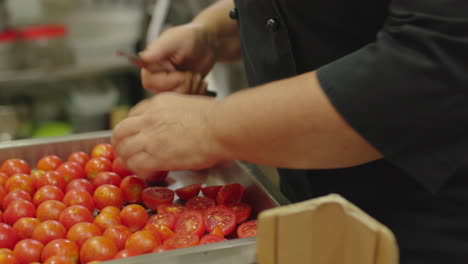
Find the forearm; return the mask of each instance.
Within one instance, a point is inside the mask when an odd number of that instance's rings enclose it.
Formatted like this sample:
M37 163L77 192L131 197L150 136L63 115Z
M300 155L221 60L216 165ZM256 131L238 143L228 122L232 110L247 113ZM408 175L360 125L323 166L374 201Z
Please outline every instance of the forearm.
M236 60L240 58L240 42L237 24L236 21L229 18L229 12L234 6L234 0L220 0L215 3L203 11L193 19L192 23L203 25L211 36L211 41L215 50L217 61L224 62Z
M213 130L213 134L220 144L224 158L247 161L255 163L279 167L298 168L333 168L353 166L377 159L382 156L374 148L344 121L331 104L318 83L315 72L311 72L288 79L270 83L259 87L238 92L218 102L213 112L211 125Z

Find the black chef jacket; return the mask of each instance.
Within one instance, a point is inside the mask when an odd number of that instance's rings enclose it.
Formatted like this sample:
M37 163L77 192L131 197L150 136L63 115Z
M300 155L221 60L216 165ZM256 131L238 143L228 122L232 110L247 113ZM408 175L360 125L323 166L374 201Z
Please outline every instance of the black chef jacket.
M347 122L384 155L384 159L352 168L329 170L293 170L281 169L281 188L287 197L294 202L330 193L339 193L393 230L399 244L402 264L468 263L468 155L468 0L356 0L235 0L236 8L230 14L232 18L238 19L243 57L250 87L314 70L316 70L322 87L334 106Z

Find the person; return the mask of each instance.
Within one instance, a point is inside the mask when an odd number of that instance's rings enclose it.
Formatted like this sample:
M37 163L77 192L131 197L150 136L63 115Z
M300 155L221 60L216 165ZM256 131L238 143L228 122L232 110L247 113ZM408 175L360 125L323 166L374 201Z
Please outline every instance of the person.
M157 94L134 107L127 118L114 129L112 138L118 157L129 168L144 177L157 170L203 169L225 160L240 160L280 168L281 190L293 202L299 201L331 193L339 193L387 226L395 233L400 249L400 262L404 264L465 263L468 258L468 121L468 0L435 1L431 0L362 0L358 1L322 0L301 1L281 0L220 0L197 15L192 22L167 30L140 55L153 66L142 71L143 86ZM200 82L215 63L232 61L242 57L250 87L219 100L202 96L204 87ZM167 72L161 65L169 63L177 70Z

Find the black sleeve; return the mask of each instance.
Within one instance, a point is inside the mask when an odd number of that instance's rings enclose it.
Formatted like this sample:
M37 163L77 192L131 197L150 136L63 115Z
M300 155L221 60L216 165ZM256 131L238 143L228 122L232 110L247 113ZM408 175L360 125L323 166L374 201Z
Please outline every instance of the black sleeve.
M430 190L436 192L457 169L468 166L468 0L397 0L390 3L388 17L385 24L378 34L376 41L351 54L318 69L317 73L320 83L331 101L347 122L384 155L386 159L412 176Z

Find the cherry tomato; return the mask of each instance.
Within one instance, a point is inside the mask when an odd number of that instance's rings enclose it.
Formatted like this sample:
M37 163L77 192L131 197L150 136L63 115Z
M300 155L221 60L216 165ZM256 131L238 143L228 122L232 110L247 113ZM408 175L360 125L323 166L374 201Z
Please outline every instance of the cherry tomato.
M93 216L91 212L85 207L80 205L71 205L63 210L60 214L59 217L59 221L67 230L77 223L87 222L92 223L93 221Z
M175 228L174 230L176 234L194 234L199 236L203 235L206 229L204 220L203 215L200 211L194 210L189 210L183 213L177 218Z
M153 173L147 178L146 177L146 181L152 184L159 183L165 181L168 175L168 171L157 171Z
M65 256L53 256L49 258L42 264L77 264L77 262L70 259Z
M256 235L257 229L257 220L252 220L247 222L246 222L238 226L237 230L237 234L239 238L241 238L252 237Z
M222 205L234 203L238 203L241 201L244 189L243 186L237 183L230 183L232 184L227 184L222 187L219 191L217 195L216 200L218 205Z
M98 226L92 223L86 222L82 222L74 225L70 228L69 229L66 235L66 239L67 239L74 242L77 246L81 248L81 247L87 239L92 238L90 237L98 236L102 235L102 233Z
M122 179L121 178L118 174L114 172L110 172L106 171L107 172L101 172L97 174L93 182L93 186L96 188L104 184L110 184L119 187L121 183Z
M84 178L86 176L83 168L79 163L72 161L68 161L63 163L55 170L57 171L61 174L67 183L67 184L73 180L78 179Z
M19 173L30 174L30 167L28 163L24 160L15 158L11 159L9 159L3 162L0 168L0 172L2 172L10 176L15 175L13 174Z
M94 191L93 197L96 209L100 210L107 206L114 206L118 208L122 207L124 203L124 200L122 192L119 187L109 184L105 184L100 186Z
M163 244L169 248L175 248L173 249L182 248L198 245L199 243L199 236L194 234L179 234L169 239L165 240Z
M10 225L12 225L18 220L23 217L35 217L36 215L36 207L30 201L22 200L16 200L11 203L4 212L4 222Z
M2 186L3 187L5 183L8 178L8 175L6 173L0 172L0 186Z
M83 245L80 250L80 260L81 264L86 264L89 262L97 260L99 261L103 261L112 259L118 252L118 248L117 247L112 240L106 237L102 236L96 236L87 240Z
M153 233L156 237L160 239L160 241L163 241L172 237L175 235L174 232L165 225L158 225L153 223L149 223L148 225L147 223L143 229L143 230L147 230Z
M48 155L43 157L37 162L36 169L47 171L56 170L62 163L62 161L58 156L54 155Z
M112 171L118 174L123 178L125 177L133 174L132 172L122 166L122 165L118 159L115 159L112 164Z
M236 224L240 224L244 222L249 219L251 214L252 208L249 204L244 203L240 202L241 203L229 204L227 205L230 209L234 211L236 215Z
M9 225L4 223L0 223L0 248L2 248L13 249L15 244L17 243L18 239L17 235L14 229L14 228Z
M37 218L29 217L23 217L18 220L14 223L13 228L14 228L18 238L20 240L31 238L32 233L35 228L40 222Z
M102 143L97 145L92 149L91 156L92 158L101 157L103 157L111 161L113 161L115 157L115 153L113 148L111 144L106 143Z
M13 253L0 252L0 263L5 264L20 264L14 256Z
M30 194L23 190L15 190L6 194L2 202L3 209L6 209L13 201L20 200L24 200L32 202L32 199Z
M0 223L3 223L3 211L0 210Z
M31 177L33 184L33 185L36 189L36 183L39 178L44 177L42 176L46 173L44 172L46 171L35 169L34 170L33 169L29 175Z
M73 189L79 190L87 192L91 194L94 193L94 187L92 183L89 180L81 178L79 179L75 179L69 182L66 187L66 192L67 192Z
M219 191L222 187L223 186L220 185L216 186L211 186L203 187L201 190L204 196L208 197L212 199L216 199L217 195Z
M200 245L214 243L216 242L227 241L227 239L223 237L221 237L217 235L211 234L206 234L208 235L204 235L200 240Z
M33 262L39 262L44 245L38 241L31 239L26 239L19 241L15 246L13 252L13 254L17 260L20 264L29 264Z
M108 206L104 207L101 211L100 209L100 213L108 213L118 216L120 216L120 209L114 206Z
M215 206L216 204L216 202L212 199L208 197L201 196L197 196L190 199L185 203L185 206L190 210L198 210L202 212L211 207Z
M7 194L7 192L2 185L1 187L0 185L0 204L4 203L3 202L3 200Z
M175 249L167 245L163 244L162 244L158 246L152 250L152 253L158 253L163 252L165 251Z
M33 194L35 190L34 187L32 178L29 175L21 173L17 173L9 177L5 183L4 187L7 192L10 192L14 190L23 190L27 192L31 195Z
M73 261L76 262L78 261L79 252L79 248L76 243L67 239L55 239L47 244L43 249L41 257L41 261L44 262L48 259L53 256L64 256Z
M194 184L186 186L176 189L175 192L179 198L183 200L187 200L198 195L201 189L201 184Z
M126 226L133 232L140 230L144 227L147 222L148 218L148 214L145 208L140 205L136 204L131 204L126 206L121 210L120 215L121 223Z
M188 210L187 209L185 206L177 204L162 204L157 206L157 213L160 214L173 214L176 218L184 212Z
M119 215L115 215L110 213L99 213L95 218L93 222L96 225L104 232L107 227L114 225L119 225L121 224L120 217Z
M120 259L127 258L135 256L141 255L141 252L137 250L131 249L123 249L117 253L113 259Z
M172 214L157 214L152 216L151 216L148 221L147 224L148 226L150 224L160 226L166 226L170 229L172 230L175 226L176 222L176 219L174 215Z
M76 151L78 152L74 152L69 155L67 161L72 161L77 163L81 166L84 167L86 164L90 159L89 155L84 152L80 151Z
M65 188L67 183L60 172L54 171L46 171L44 174L39 176L36 180L35 184L36 189L38 189L44 186L48 185L52 185L56 186L62 190L62 191L66 189Z
M66 205L61 202L54 200L49 200L44 202L37 207L36 214L37 219L42 222L46 220L58 220L59 218L60 213L66 208Z
M115 224L117 225L112 225L106 228L103 234L103 236L110 238L116 245L119 250L120 250L124 249L125 245L125 244L128 239L132 234L132 231L127 227L123 225L121 225Z
M224 235L227 236L235 230L236 224L236 216L234 212L229 208L225 206L220 205L209 208L205 212L204 217L206 228L210 234L213 230L217 226L221 227Z
M72 189L65 194L63 199L63 203L67 206L76 205L80 205L85 207L91 212L93 212L95 207L94 200L92 196L88 192L74 189Z
M148 253L152 251L155 247L161 244L160 240L151 232L147 230L142 230L134 233L128 238L125 244L125 248L127 249L131 249L139 251L142 253Z
M32 233L31 238L37 240L43 244L45 245L51 241L55 239L61 238L65 238L66 234L66 230L64 226L60 223L58 221L52 220L47 220L38 224Z
M126 201L130 203L139 203L142 201L141 198L141 194L144 189L148 187L146 183L143 179L139 177L134 175L130 175L130 176L125 177L120 184L120 190L121 188L123 194Z
M88 179L92 182L93 182L95 178L100 172L107 171L111 171L112 163L107 159L103 157L97 157L89 160L86 164L84 168Z
M161 187L150 187L145 189L144 189L142 193L142 199L147 208L156 211L158 205L163 204L172 203L175 194L174 191L167 188Z
M52 185L46 185L37 190L34 195L32 199L33 203L36 207L43 203L44 202L50 200L62 201L64 196L64 194L62 190L56 186Z

